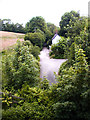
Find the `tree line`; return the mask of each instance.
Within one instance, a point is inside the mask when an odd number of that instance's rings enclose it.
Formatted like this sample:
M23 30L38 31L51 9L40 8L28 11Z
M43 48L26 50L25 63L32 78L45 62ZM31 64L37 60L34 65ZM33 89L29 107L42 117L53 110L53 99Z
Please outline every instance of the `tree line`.
M0 30L5 31L12 32L21 33L25 33L25 29L22 24L17 23L15 24L10 20L12 19L2 19L4 20L0 19L1 26Z

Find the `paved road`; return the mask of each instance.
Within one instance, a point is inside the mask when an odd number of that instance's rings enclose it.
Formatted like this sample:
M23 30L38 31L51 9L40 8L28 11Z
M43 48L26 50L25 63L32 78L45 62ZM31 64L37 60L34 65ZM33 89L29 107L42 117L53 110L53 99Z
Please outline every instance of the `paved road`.
M58 73L58 71L60 67L61 64L67 60L63 59L50 59L49 54L49 50L46 48L44 48L41 52L39 56L40 56L40 66L41 64L40 69L40 78L42 78L43 80L44 76L50 81L50 85L52 83L56 83L55 78L54 72Z

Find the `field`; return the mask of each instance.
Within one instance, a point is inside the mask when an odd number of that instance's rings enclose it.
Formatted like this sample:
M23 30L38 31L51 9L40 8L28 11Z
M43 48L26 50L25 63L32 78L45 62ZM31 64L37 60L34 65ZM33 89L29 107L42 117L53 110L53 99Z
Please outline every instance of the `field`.
M11 46L15 44L18 39L21 41L25 40L24 39L24 34L19 33L15 33L11 32L0 31L0 51L7 49Z

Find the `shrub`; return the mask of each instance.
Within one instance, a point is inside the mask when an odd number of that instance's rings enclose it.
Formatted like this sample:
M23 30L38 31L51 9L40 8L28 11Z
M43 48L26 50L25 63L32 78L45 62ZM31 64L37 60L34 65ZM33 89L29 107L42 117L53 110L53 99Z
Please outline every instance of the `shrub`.
M69 48L69 55L67 56L68 58L68 62L72 65L74 63L75 59L75 43L73 42Z
M30 40L30 42L34 45L38 46L42 49L45 39L45 36L42 34L38 32L34 33L27 33L24 38L24 40Z
M23 46L27 46L30 47L31 46L32 47L33 46L32 43L28 40L27 40L23 42Z
M29 52L37 59L39 59L39 56L38 56L40 53L40 48L37 46L35 45L34 47L32 44L29 40L27 40L23 42L23 46L28 46L29 48Z
M89 95L90 89L89 84L89 78L88 74L89 74L88 66L85 55L83 50L77 46L75 46L75 63L69 68L67 63L68 61L64 62L59 71L60 76L56 77L58 78L58 83L59 99L58 103L54 104L54 109L56 116L56 118L58 118L62 120L64 119L69 120L69 119L78 120L89 120L90 118L89 113L89 109L88 104L90 104ZM75 117L74 115L75 113Z
M44 80L40 82L39 86L41 89L48 90L49 88L49 79L48 81L45 77Z
M3 72L4 78L2 78L6 80L5 87L6 85L7 89L11 89L13 86L15 90L16 88L16 90L21 88L23 84L26 84L24 83L31 85L29 86L33 86L37 84L39 80L39 78L40 70L38 61L34 58L32 54L30 54L29 50L30 50L28 46L22 46L20 45L22 44L18 43L14 51L15 52L10 55L7 54L5 58L4 64L3 67Z
M5 111L4 109L2 112L2 120L19 120L17 119L21 120L25 120L25 113L22 108L23 107L17 106L16 108L12 107Z
M25 102L22 106L17 106L16 108L12 107L5 111L3 109L2 120L50 120L51 119L51 115L52 116L52 120L54 120L53 116L52 115L53 115L51 111L51 108L48 107L42 104L43 105L39 105L38 102L34 102L32 103L34 104L30 103Z
M74 103L72 102L65 102L63 103L57 103L53 105L53 106L55 113L56 118L60 120L68 120L73 119L71 120L76 120L74 114L75 116L76 111L76 107Z
M58 74L60 75L63 71L65 69L69 69L70 66L68 64L68 60L63 63L62 64L59 69Z
M66 39L65 38L61 38L57 44L53 44L51 47L50 57L51 56L52 57L53 55L53 58L60 59L60 58L64 58L65 57L64 53L65 55L66 45Z
M38 46L32 46L31 53L36 59L39 59L40 49Z

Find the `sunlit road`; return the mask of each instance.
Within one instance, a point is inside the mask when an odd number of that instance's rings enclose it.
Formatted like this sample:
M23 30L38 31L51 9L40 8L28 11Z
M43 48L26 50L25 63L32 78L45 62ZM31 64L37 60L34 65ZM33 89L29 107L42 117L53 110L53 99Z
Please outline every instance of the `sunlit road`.
M61 64L67 60L63 59L50 59L49 54L49 50L46 48L44 48L41 52L39 56L40 56L40 78L42 78L43 80L44 76L50 81L50 85L52 83L56 83L55 78L54 72L56 72L56 74L57 74Z

